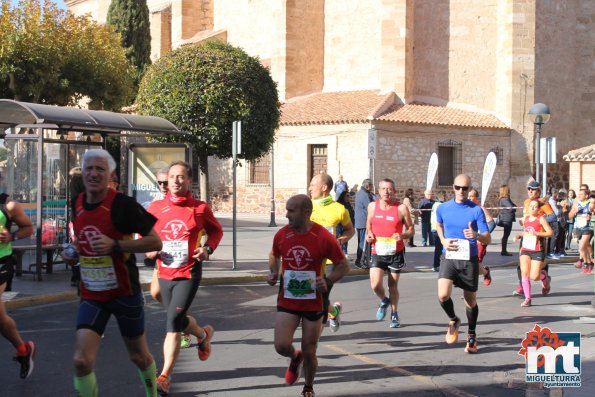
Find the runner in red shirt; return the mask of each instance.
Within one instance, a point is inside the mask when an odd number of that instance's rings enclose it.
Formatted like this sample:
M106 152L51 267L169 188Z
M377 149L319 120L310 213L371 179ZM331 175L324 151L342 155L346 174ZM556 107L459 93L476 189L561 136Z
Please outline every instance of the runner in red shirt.
M544 285L544 296L549 292L549 277L543 269L546 250L545 245L545 239L553 235L553 231L549 224L539 212L540 204L539 200L535 199L530 201L527 213L523 220L523 233L519 234L514 237L514 241L522 240L519 260L521 269L522 285L525 298L521 306L526 307L531 306L531 280L541 280Z
M180 348L182 331L195 336L198 341L198 356L201 361L208 360L211 351L210 342L214 332L211 326L200 327L192 316L188 315L188 310L197 292L202 276L202 263L207 260L217 247L223 235L221 226L206 203L193 198L191 194L192 174L190 165L182 161L175 161L170 166L168 173L168 184L169 192L163 200L153 201L147 210L158 219L155 227L164 244L161 251L148 256L157 257L160 293L163 304L167 311L167 331L164 343L164 364L161 374L157 379L158 390L165 394L169 393L171 382L171 376ZM203 228L209 237L202 247L200 240Z
M269 264L270 272L268 282L272 287L280 280L274 338L275 348L280 355L291 358L290 364L285 374L285 382L291 386L299 379L301 366L303 362L305 383L302 395L306 397L314 397L313 383L318 364L316 352L318 338L323 316L326 309L323 304L323 294L349 271L348 261L335 237L323 227L309 220L314 206L307 195L298 195L290 198L286 205L286 216L289 220L288 225L279 230L274 238L272 250L269 256ZM302 326L301 350L293 348L293 336L301 320ZM333 262L332 271L325 276L324 266L327 258Z
M414 228L408 207L394 198L395 190L394 181L386 177L379 182L379 192L380 200L368 204L367 230L368 230L366 241L372 246L372 253L370 265L370 275L371 287L380 300L380 306L375 314L378 321L384 320L389 303L391 307L391 317L390 328L400 328L400 321L397 310L399 297L398 286L401 270L405 266L404 249L404 240L411 238L414 234ZM389 298L386 297L383 282L384 272L389 272L388 282Z

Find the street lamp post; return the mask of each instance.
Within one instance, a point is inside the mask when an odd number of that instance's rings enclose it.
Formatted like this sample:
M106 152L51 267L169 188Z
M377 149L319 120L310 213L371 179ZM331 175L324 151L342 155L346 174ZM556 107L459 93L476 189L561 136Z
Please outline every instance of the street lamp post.
M540 165L540 149L541 129L542 125L547 123L550 118L550 111L548 106L542 103L535 103L531 108L528 113L534 125L535 137L534 153L535 163L535 180L541 184L539 171ZM545 192L545 185L544 190Z

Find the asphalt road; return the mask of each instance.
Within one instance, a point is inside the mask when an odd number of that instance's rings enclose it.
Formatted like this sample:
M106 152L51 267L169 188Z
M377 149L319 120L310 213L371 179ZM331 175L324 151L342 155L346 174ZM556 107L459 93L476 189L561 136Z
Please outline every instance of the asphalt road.
M334 287L332 298L342 301L344 309L342 328L335 334L326 329L319 345L319 369L314 389L319 396L451 396L504 396L508 397L547 394L524 382L525 366L523 357L517 354L522 340L536 323L550 328L555 332L582 332L583 340L581 350L584 378L592 377L595 358L594 334L595 310L590 304L593 293L593 277L579 273L570 265L551 265L553 279L551 296L542 297L539 283L533 283L534 305L528 308L520 308L521 299L510 295L516 284L516 273L513 268L493 269L494 282L488 287L481 285L479 293L478 355L469 355L463 351L467 328L461 290L455 289L454 298L456 312L463 320L462 333L458 344L448 346L444 341L447 319L436 299L436 274L427 272L404 273L400 283L401 298L399 312L403 327L390 330L387 321L375 322L377 301L370 289L368 280L362 276L349 277ZM202 286L192 308L202 324L211 323L216 329L211 358L205 362L198 361L195 347L182 351L174 374L171 396L300 396L303 378L295 386L284 386L283 376L288 360L277 355L272 344L275 297L276 289L264 284ZM11 314L17 322L25 338L35 340L39 349L33 375L27 380L19 380L17 364L10 361L13 351L7 342L0 343L0 397L73 396L71 359L77 302L72 301L13 310ZM99 356L96 371L101 396L145 396L134 366L129 362L114 319L109 324ZM162 362L161 343L164 332L164 310L149 299L146 310L148 340L159 367ZM589 365L591 374L584 373Z

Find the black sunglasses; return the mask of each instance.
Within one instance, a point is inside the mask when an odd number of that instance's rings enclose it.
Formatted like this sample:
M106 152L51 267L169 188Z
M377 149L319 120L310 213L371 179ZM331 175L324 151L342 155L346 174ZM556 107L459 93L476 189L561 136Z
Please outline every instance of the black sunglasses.
M168 185L168 181L157 181L158 184L162 186L166 186Z
M453 185L453 188L456 190L468 191L469 190L469 186L463 186Z

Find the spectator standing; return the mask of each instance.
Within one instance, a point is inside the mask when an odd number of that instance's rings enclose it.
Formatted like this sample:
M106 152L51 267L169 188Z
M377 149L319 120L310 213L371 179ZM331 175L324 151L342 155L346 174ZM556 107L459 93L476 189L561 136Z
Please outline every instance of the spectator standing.
M355 200L354 219L355 219L354 226L355 226L358 239L358 245L355 266L359 268L369 268L364 255L366 248L366 225L368 206L370 202L374 201L374 197L371 191L373 186L373 185L370 179L364 179L359 191L356 194Z
M343 180L343 175L339 175L337 181L334 186L335 196L335 201L338 201L338 199L342 192L347 191L349 190L347 182Z
M418 224L418 219L419 211L415 208L414 203L414 194L413 189L410 188L405 191L405 197L403 200L403 204L408 208L410 215L412 223L414 226ZM414 243L414 236L411 236L408 240L408 247L417 247Z
M434 250L433 271L438 273L440 264L440 257L443 251L443 247L437 231L436 224L436 211L439 206L447 200L446 193L443 189L437 195L438 200L434 202L431 212L431 224L430 228L434 241Z
M338 197L336 201L344 206L348 211L351 219L354 219L355 214L349 198L349 191L344 189ZM347 240L341 243L342 251L348 256L348 240ZM337 233L336 237L338 238L343 234L344 230L343 225L339 224L336 229L337 229Z
M557 204L558 198L558 192L554 190L551 194L548 199L548 203L552 209L555 217L551 217L548 221L553 231L553 235L548 239L547 254L546 258L551 259L560 259L560 256L556 252L556 241L560 232L559 229L559 224L558 220L560 215L560 211Z
M421 220L422 246L433 246L435 241L431 232L431 210L434 203L432 190L426 190L424 193L424 198L421 199L418 206L420 214Z
M501 242L501 256L512 256L512 254L507 251L507 245L510 234L511 234L512 226L516 220L516 208L515 210L516 205L510 198L510 188L506 185L502 185L499 190L499 204L500 210L498 218L498 226L503 227L503 234Z
M570 218L567 213L566 243L565 248L567 250L570 250L573 235L574 225L574 218ZM566 201L568 206L569 210L573 207L574 201L576 197L576 193L573 189L569 189L568 192Z

